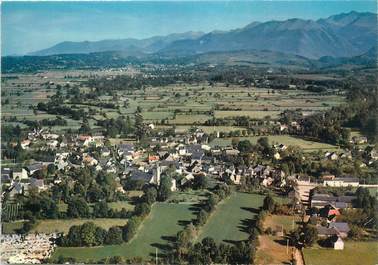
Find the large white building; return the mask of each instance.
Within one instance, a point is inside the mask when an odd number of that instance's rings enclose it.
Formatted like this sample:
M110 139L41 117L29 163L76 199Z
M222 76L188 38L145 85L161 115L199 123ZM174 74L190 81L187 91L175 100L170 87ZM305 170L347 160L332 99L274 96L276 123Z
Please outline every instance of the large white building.
M335 179L324 180L323 182L323 186L336 187L349 187L347 186L358 187L359 185L359 179L357 178L333 178Z

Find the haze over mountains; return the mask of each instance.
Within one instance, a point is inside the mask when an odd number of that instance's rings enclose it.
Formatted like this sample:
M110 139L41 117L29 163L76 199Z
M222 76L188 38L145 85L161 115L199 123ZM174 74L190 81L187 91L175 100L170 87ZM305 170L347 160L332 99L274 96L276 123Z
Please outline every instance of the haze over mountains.
M205 34L200 32L190 32L165 36L159 36L141 40L133 39L74 42L62 42L50 48L38 51L30 54L39 56L59 54L87 53L109 51L121 51L125 54L134 56L153 53L162 55L183 56L215 52L225 52L247 50L267 50L298 55L313 59L325 56L342 57L351 57L365 53L377 45L377 13L361 13L352 11L352 12L335 15L324 19L315 20L292 19L282 21L254 22L242 28L224 32L216 31Z

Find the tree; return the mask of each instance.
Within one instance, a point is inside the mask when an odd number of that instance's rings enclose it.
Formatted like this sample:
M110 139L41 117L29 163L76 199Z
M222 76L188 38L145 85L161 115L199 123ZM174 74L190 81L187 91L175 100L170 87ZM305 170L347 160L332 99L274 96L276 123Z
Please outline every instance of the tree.
M196 176L194 180L195 181L194 183L194 187L197 189L206 189L208 186L208 178L207 180L206 176L200 175L198 176Z
M123 264L125 263L123 258L120 256L113 256L115 257L111 257L109 260L109 264Z
M74 225L72 226L71 226L68 233L66 237L65 244L67 246L73 246L73 247L82 245L81 236L81 227L79 226Z
M102 245L104 242L107 235L107 231L104 229L100 227L96 227L95 236L97 245Z
M97 244L96 235L96 227L94 223L92 222L86 222L81 226L80 233L81 245L86 246L94 246Z
M219 196L215 194L211 194L209 199L207 203L207 211L210 212L214 210L216 205L218 204L219 200Z
M93 215L96 217L103 218L108 216L109 208L107 203L105 202L107 201L102 201L97 203L96 203L93 208Z
M123 242L122 235L122 231L119 227L115 226L112 226L107 233L106 237L105 238L105 244L113 245L117 244L121 244Z
M151 209L150 204L144 202L142 203L137 204L134 211L137 216L141 216L144 217L148 215Z
M179 248L180 253L187 253L187 251L191 244L191 242L195 236L196 230L193 224L189 224L185 229L178 232L177 235L176 240L177 248Z
M239 142L237 147L240 152L249 152L251 151L253 146L252 145L250 141L248 140L244 140Z
M134 217L131 217L127 224L123 227L122 232L122 234L123 240L127 242L132 239L136 232L141 221L141 218L137 216L132 216Z
M275 203L273 198L270 194L268 195L264 198L263 205L263 210L268 211L270 213L272 213L274 211L275 207Z
M145 191L143 198L144 200L147 204L151 204L155 202L157 198L157 191L155 187L148 187Z
M70 217L76 218L81 217L88 217L89 215L89 207L86 202L83 198L74 198L68 202L67 215Z
M201 209L197 216L197 224L200 225L204 225L206 222L208 217L208 213L205 210Z
M303 232L303 242L305 246L312 246L318 239L318 232L315 226L313 226L308 224L304 227Z
M158 196L159 201L164 201L168 199L172 192L171 189L172 184L172 180L170 176L165 175L165 176L162 177L161 182L159 187Z
M92 202L97 202L105 198L105 195L102 190L100 185L96 183L93 183L88 190L87 195L86 197L88 201L94 203Z
M352 225L350 231L348 233L348 237L349 237L355 240L360 240L362 238L363 234L363 230L359 227L355 225Z

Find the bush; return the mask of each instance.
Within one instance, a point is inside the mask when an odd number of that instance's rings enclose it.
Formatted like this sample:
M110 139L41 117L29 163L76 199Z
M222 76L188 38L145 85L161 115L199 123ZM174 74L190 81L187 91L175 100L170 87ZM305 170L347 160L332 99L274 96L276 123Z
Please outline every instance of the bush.
M127 242L132 239L136 232L141 222L141 218L137 216L132 216L134 217L131 217L127 224L123 227L122 232L122 234L123 240Z
M113 245L118 244L124 243L123 242L122 235L122 231L119 227L113 226L115 227L111 227L108 232L105 239L105 244Z
M151 206L147 203L144 202L144 203L137 204L134 211L135 213L135 215L144 217L148 215L149 214L151 210Z

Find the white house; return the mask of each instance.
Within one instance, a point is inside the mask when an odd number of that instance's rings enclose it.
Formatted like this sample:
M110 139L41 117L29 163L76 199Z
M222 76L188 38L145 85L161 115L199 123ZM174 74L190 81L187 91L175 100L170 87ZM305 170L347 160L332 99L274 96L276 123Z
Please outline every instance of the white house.
M21 180L24 179L28 179L28 174L27 170L26 170L23 168L16 168L18 169L13 169L12 175L14 180L17 179Z
M347 186L358 187L359 185L359 179L357 178L350 178L346 177L344 178L340 178L328 179L323 181L323 186L336 187L349 187Z
M338 237L338 239L334 242L333 247L335 250L343 250L344 248L344 243L342 239L340 238L342 237Z

